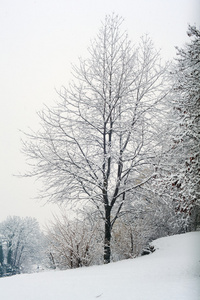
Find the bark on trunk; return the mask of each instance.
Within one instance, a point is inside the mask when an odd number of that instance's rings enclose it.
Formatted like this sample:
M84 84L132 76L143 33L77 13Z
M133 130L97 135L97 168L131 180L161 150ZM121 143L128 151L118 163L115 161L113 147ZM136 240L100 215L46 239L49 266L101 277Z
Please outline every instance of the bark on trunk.
M110 206L106 206L105 209L105 217L106 215L105 222L105 231L104 248L104 264L106 264L110 263L111 253L110 243L111 241L111 229L110 214L111 210Z

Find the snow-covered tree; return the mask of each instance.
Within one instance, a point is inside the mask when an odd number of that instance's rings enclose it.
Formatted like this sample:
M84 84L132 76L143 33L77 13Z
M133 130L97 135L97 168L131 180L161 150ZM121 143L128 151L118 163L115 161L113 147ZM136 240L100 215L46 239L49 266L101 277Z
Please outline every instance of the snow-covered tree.
M0 277L2 277L4 273L4 259L3 248L1 238L0 236Z
M36 176L44 180L44 191L43 195L48 201L59 202L67 202L71 201L80 205L93 205L104 221L104 262L109 264L111 254L110 245L112 228L121 211L128 196L134 190L149 181L154 174L154 159L158 154L159 146L155 137L158 133L161 121L160 112L163 111L162 102L166 95L167 81L165 77L166 66L162 65L159 53L155 49L148 36L142 38L138 47L133 48L126 32L121 32L122 19L115 15L107 16L97 36L93 41L89 49L89 58L80 60L79 66L73 68L74 82L73 80L67 89L63 87L59 93L60 100L55 108L48 108L39 114L42 124L40 131L27 134L28 139L24 144L24 152L30 158L34 170L27 176ZM142 181L136 180L139 176L143 177ZM151 172L144 172L145 167Z
M191 39L190 43L187 43L184 48L181 49L177 48L177 55L175 67L173 74L175 80L172 104L174 112L172 121L173 135L171 157L173 164L171 175L171 194L173 195L176 205L176 209L181 212L185 213L186 216L191 215L190 222L194 223L191 228L194 230L197 225L197 218L200 224L199 208L200 204L200 31L194 26L189 26L187 34Z
M9 275L23 272L27 272L31 271L31 267L35 264L39 264L41 257L40 258L41 250L42 236L40 232L39 225L36 219L28 217L24 218L21 218L17 216L8 217L8 218L0 224L0 234L3 246L2 248L4 260L2 264L3 264L5 273Z

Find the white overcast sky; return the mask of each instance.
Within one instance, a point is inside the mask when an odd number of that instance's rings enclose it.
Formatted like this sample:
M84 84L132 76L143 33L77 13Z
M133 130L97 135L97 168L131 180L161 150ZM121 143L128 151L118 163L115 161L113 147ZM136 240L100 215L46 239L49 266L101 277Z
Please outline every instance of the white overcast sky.
M186 34L188 24L200 26L200 0L88 0L0 0L0 142L0 223L9 215L30 216L35 217L42 223L51 216L51 211L57 208L49 205L44 206L42 202L38 202L34 199L37 195L37 186L32 179L19 179L12 175L26 170L25 158L20 152L21 145L20 140L22 136L19 130L26 130L30 127L37 128L38 122L36 112L42 109L44 104L51 105L57 98L55 88L59 89L61 85L66 85L70 78L70 71L71 63L76 63L78 57L87 55L87 48L90 43L90 39L95 36L106 14L116 13L123 17L125 21L123 26L129 32L129 37L133 42L137 42L140 36L147 33L151 36L157 48L161 48L164 57L170 59L175 56L175 46L181 46L189 40Z

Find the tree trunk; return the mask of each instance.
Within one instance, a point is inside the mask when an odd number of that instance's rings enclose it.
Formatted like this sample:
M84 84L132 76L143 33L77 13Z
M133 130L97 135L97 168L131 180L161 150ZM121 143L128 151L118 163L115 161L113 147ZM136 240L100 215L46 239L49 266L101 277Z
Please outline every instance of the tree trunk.
M106 207L105 205L105 217L106 215L105 222L105 230L104 247L104 264L106 264L110 263L111 251L110 245L111 239L111 223L110 219L111 207L107 205Z

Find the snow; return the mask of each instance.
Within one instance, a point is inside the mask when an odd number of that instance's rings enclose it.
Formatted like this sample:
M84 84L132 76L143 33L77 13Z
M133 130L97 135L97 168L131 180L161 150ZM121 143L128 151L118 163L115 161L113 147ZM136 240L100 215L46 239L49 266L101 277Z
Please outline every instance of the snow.
M189 233L162 238L153 242L156 251L149 255L101 266L86 267L78 269L62 271L51 271L32 274L26 274L11 276L13 277L0 278L0 299L9 300L13 299L28 300L90 300L94 299L107 300L196 300L200 299L200 232Z

